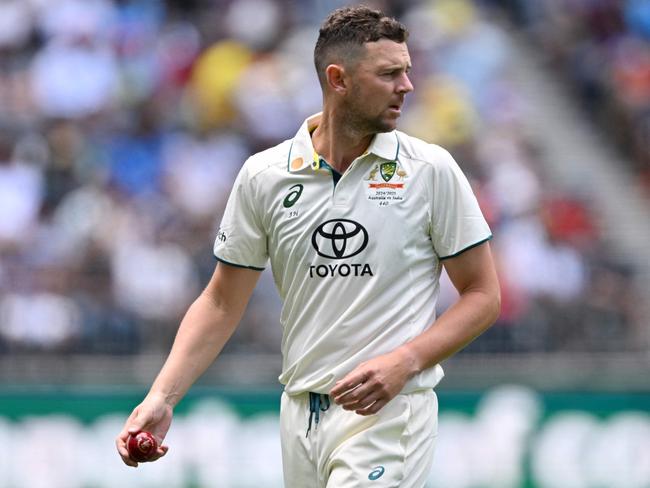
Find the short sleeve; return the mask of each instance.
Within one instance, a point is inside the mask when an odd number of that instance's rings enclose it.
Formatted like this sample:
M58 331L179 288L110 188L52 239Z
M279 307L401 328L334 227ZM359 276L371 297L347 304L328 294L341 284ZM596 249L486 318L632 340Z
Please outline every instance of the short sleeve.
M431 233L431 237L435 251L441 259L453 257L490 239L492 235L489 227L481 211L477 200L467 179L451 155L444 149L434 146L436 150L436 159L433 165L434 171L432 183Z
M214 244L214 254L217 260L236 266L259 270L263 270L266 265L268 258L267 239L257 206L253 184L250 177L247 165L244 165L238 175L232 188Z

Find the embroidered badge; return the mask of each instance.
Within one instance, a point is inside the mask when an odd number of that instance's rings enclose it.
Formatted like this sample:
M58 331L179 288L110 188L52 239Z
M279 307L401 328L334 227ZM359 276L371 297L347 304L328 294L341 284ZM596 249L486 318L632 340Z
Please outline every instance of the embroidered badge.
M398 161L391 161L373 165L367 177L365 180L367 199L375 203L379 206L387 206L400 201L404 200L404 192L406 185L406 180L408 177L408 173ZM378 173L381 177L381 181L377 177Z

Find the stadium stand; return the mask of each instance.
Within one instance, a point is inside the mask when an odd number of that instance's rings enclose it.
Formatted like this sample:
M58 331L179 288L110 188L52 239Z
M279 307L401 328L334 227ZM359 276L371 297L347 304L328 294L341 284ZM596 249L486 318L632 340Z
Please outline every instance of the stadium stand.
M580 2L541 0L513 0L501 2L512 14L518 25L524 26L529 35L547 55L549 64L571 85L588 118L600 126L627 156L631 166L645 189L646 196L650 196L650 5L644 0L596 0Z
M320 93L310 58L318 21L338 2L267 0L166 2L101 0L57 0L58 8L43 0L7 0L0 5L0 314L0 355L6 359L96 356L132 358L148 354L162 355L168 348L184 310L209 277L213 268L212 241L233 179L248 154L292 136L299 122L319 108ZM611 20L608 13L576 10L564 17L542 8L545 2L373 1L398 16L410 27L415 93L406 105L403 129L449 149L469 176L492 228L503 288L503 313L497 324L462 354L648 352L647 319L640 301L634 260L612 250L591 189L567 187L554 180L543 153L545 143L524 130L531 102L513 74L514 42L500 12L509 9L553 55L555 66L576 82L582 102L609 129L611 140L630 148L635 171L649 182L648 99L647 13L633 0ZM279 302L269 275L265 275L227 352L230 357L278 356L280 335ZM592 68L589 57L607 57L612 77ZM448 282L441 293L441 311L454 297Z

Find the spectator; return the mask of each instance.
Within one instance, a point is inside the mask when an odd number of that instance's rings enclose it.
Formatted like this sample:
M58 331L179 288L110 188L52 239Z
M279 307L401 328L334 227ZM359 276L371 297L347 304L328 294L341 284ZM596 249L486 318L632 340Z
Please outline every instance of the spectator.
M37 226L38 217L43 198L44 182L41 169L27 161L16 161L13 152L14 145L7 135L0 135L0 253L3 247L24 245L27 241L28 235Z
M190 296L206 282L213 266L210 248L227 193L245 155L282 139L320 105L320 90L308 60L323 6L316 0L288 6L286 0L251 0L237 2L167 2L99 0L13 1L0 2L0 124L7 128L0 135L0 340L14 352L25 349L133 354L141 351L140 333L155 326L163 348ZM637 169L650 185L650 93L648 71L649 20L647 1L595 2L417 0L380 2L385 9L405 17L414 30L412 47L414 94L404 112L403 129L450 148L468 175L495 235L493 248L501 269L503 312L500 322L466 352L487 352L630 349L641 343L636 306L631 302L633 277L604 251L587 192L576 197L555 185L552 192L535 149L539 143L520 130L527 106L510 74L510 38L478 5L505 3L517 9L559 66L572 66L568 72L598 114L637 156ZM278 306L268 275L252 302L230 350L276 351L282 327L269 321L266 309ZM583 345L562 325L570 316L589 339ZM443 281L440 307L450 302L453 291ZM49 314L56 319L51 327L43 327L42 317ZM61 279L42 279L55 268Z

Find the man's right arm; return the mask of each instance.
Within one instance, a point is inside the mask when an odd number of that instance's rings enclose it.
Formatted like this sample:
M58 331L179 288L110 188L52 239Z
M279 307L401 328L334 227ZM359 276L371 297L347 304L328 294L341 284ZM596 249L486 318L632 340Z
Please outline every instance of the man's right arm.
M137 466L136 462L129 458L126 443L129 434L141 430L147 430L153 434L161 444L170 426L173 409L195 381L213 362L235 330L238 324L260 275L259 271L219 263L208 285L189 308L181 323L168 358L142 403L135 408L116 440L117 449L126 465ZM167 446L160 446L157 457L164 455L167 450Z

